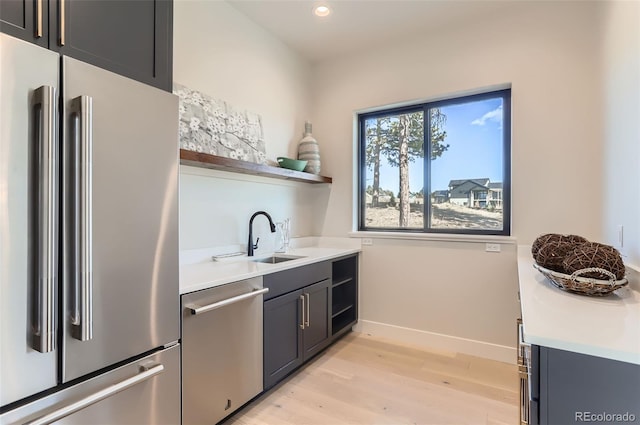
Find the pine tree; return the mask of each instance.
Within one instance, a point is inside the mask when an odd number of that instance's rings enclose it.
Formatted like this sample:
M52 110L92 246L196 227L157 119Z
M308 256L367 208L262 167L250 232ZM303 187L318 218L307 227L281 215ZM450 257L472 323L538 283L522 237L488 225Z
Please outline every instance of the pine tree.
M380 187L380 171L381 157L384 156L388 163L399 169L399 227L408 227L410 206L409 201L409 163L419 158L424 158L425 153L424 144L424 111L376 118L375 121L369 121L366 125L366 149L365 156L366 164L373 172L373 181L371 189L372 201L372 207L377 207L379 203ZM446 117L438 108L430 109L430 133L431 148L430 160L440 157L450 146L444 143L447 134L444 128Z
M379 206L380 184L380 167L381 153L384 145L388 144L389 128L389 117L381 117L376 119L375 124L367 128L366 159L366 164L373 172L372 193L371 191L372 201L371 205L375 208Z

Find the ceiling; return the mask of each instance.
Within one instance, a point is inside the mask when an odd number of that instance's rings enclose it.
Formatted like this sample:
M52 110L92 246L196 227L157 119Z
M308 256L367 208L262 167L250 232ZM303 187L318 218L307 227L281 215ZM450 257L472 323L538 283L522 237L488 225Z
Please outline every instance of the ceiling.
M226 0L232 6L260 26L264 28L311 62L316 62L365 49L372 49L378 45L409 38L421 34L432 33L452 25L462 25L505 10L522 1L455 0L328 0L324 1L308 0ZM319 18L312 13L314 7L319 4L328 5L333 12L326 18Z

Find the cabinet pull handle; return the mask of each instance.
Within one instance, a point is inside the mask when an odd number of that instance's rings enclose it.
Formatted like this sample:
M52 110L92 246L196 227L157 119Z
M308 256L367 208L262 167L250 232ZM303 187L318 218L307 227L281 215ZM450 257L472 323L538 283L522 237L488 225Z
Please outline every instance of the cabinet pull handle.
M43 6L42 1L44 0L37 0L36 3L36 26L35 37L37 38L41 38L43 34Z
M299 300L300 298L301 304L301 322L299 325L299 326L303 331L305 328L305 299L304 295L300 295Z
M59 0L59 37L59 42L60 46L64 46L65 44L65 35L66 31L65 24L65 0Z
M521 372L520 383L520 404L519 408L520 414L520 425L529 425L530 417L530 404L528 389L528 378L526 374L523 378Z
M309 293L305 293L304 296L306 300L306 315L305 326L308 327L310 326L310 295Z

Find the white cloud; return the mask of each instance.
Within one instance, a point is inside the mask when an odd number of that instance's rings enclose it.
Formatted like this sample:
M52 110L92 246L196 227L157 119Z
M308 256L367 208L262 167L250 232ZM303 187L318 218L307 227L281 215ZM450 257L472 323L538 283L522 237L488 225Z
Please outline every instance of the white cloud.
M495 122L500 124L502 123L503 113L502 104L499 107L491 111L486 113L480 118L476 119L471 122L472 125L477 125L484 126L486 121L490 121Z

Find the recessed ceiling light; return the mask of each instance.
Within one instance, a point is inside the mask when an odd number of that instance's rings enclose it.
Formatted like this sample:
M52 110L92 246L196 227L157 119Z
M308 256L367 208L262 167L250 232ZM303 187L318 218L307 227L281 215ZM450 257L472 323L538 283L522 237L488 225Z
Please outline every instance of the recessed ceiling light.
M328 16L331 12L331 10L328 6L324 5L320 5L314 8L314 13L315 15L320 17L324 17Z

